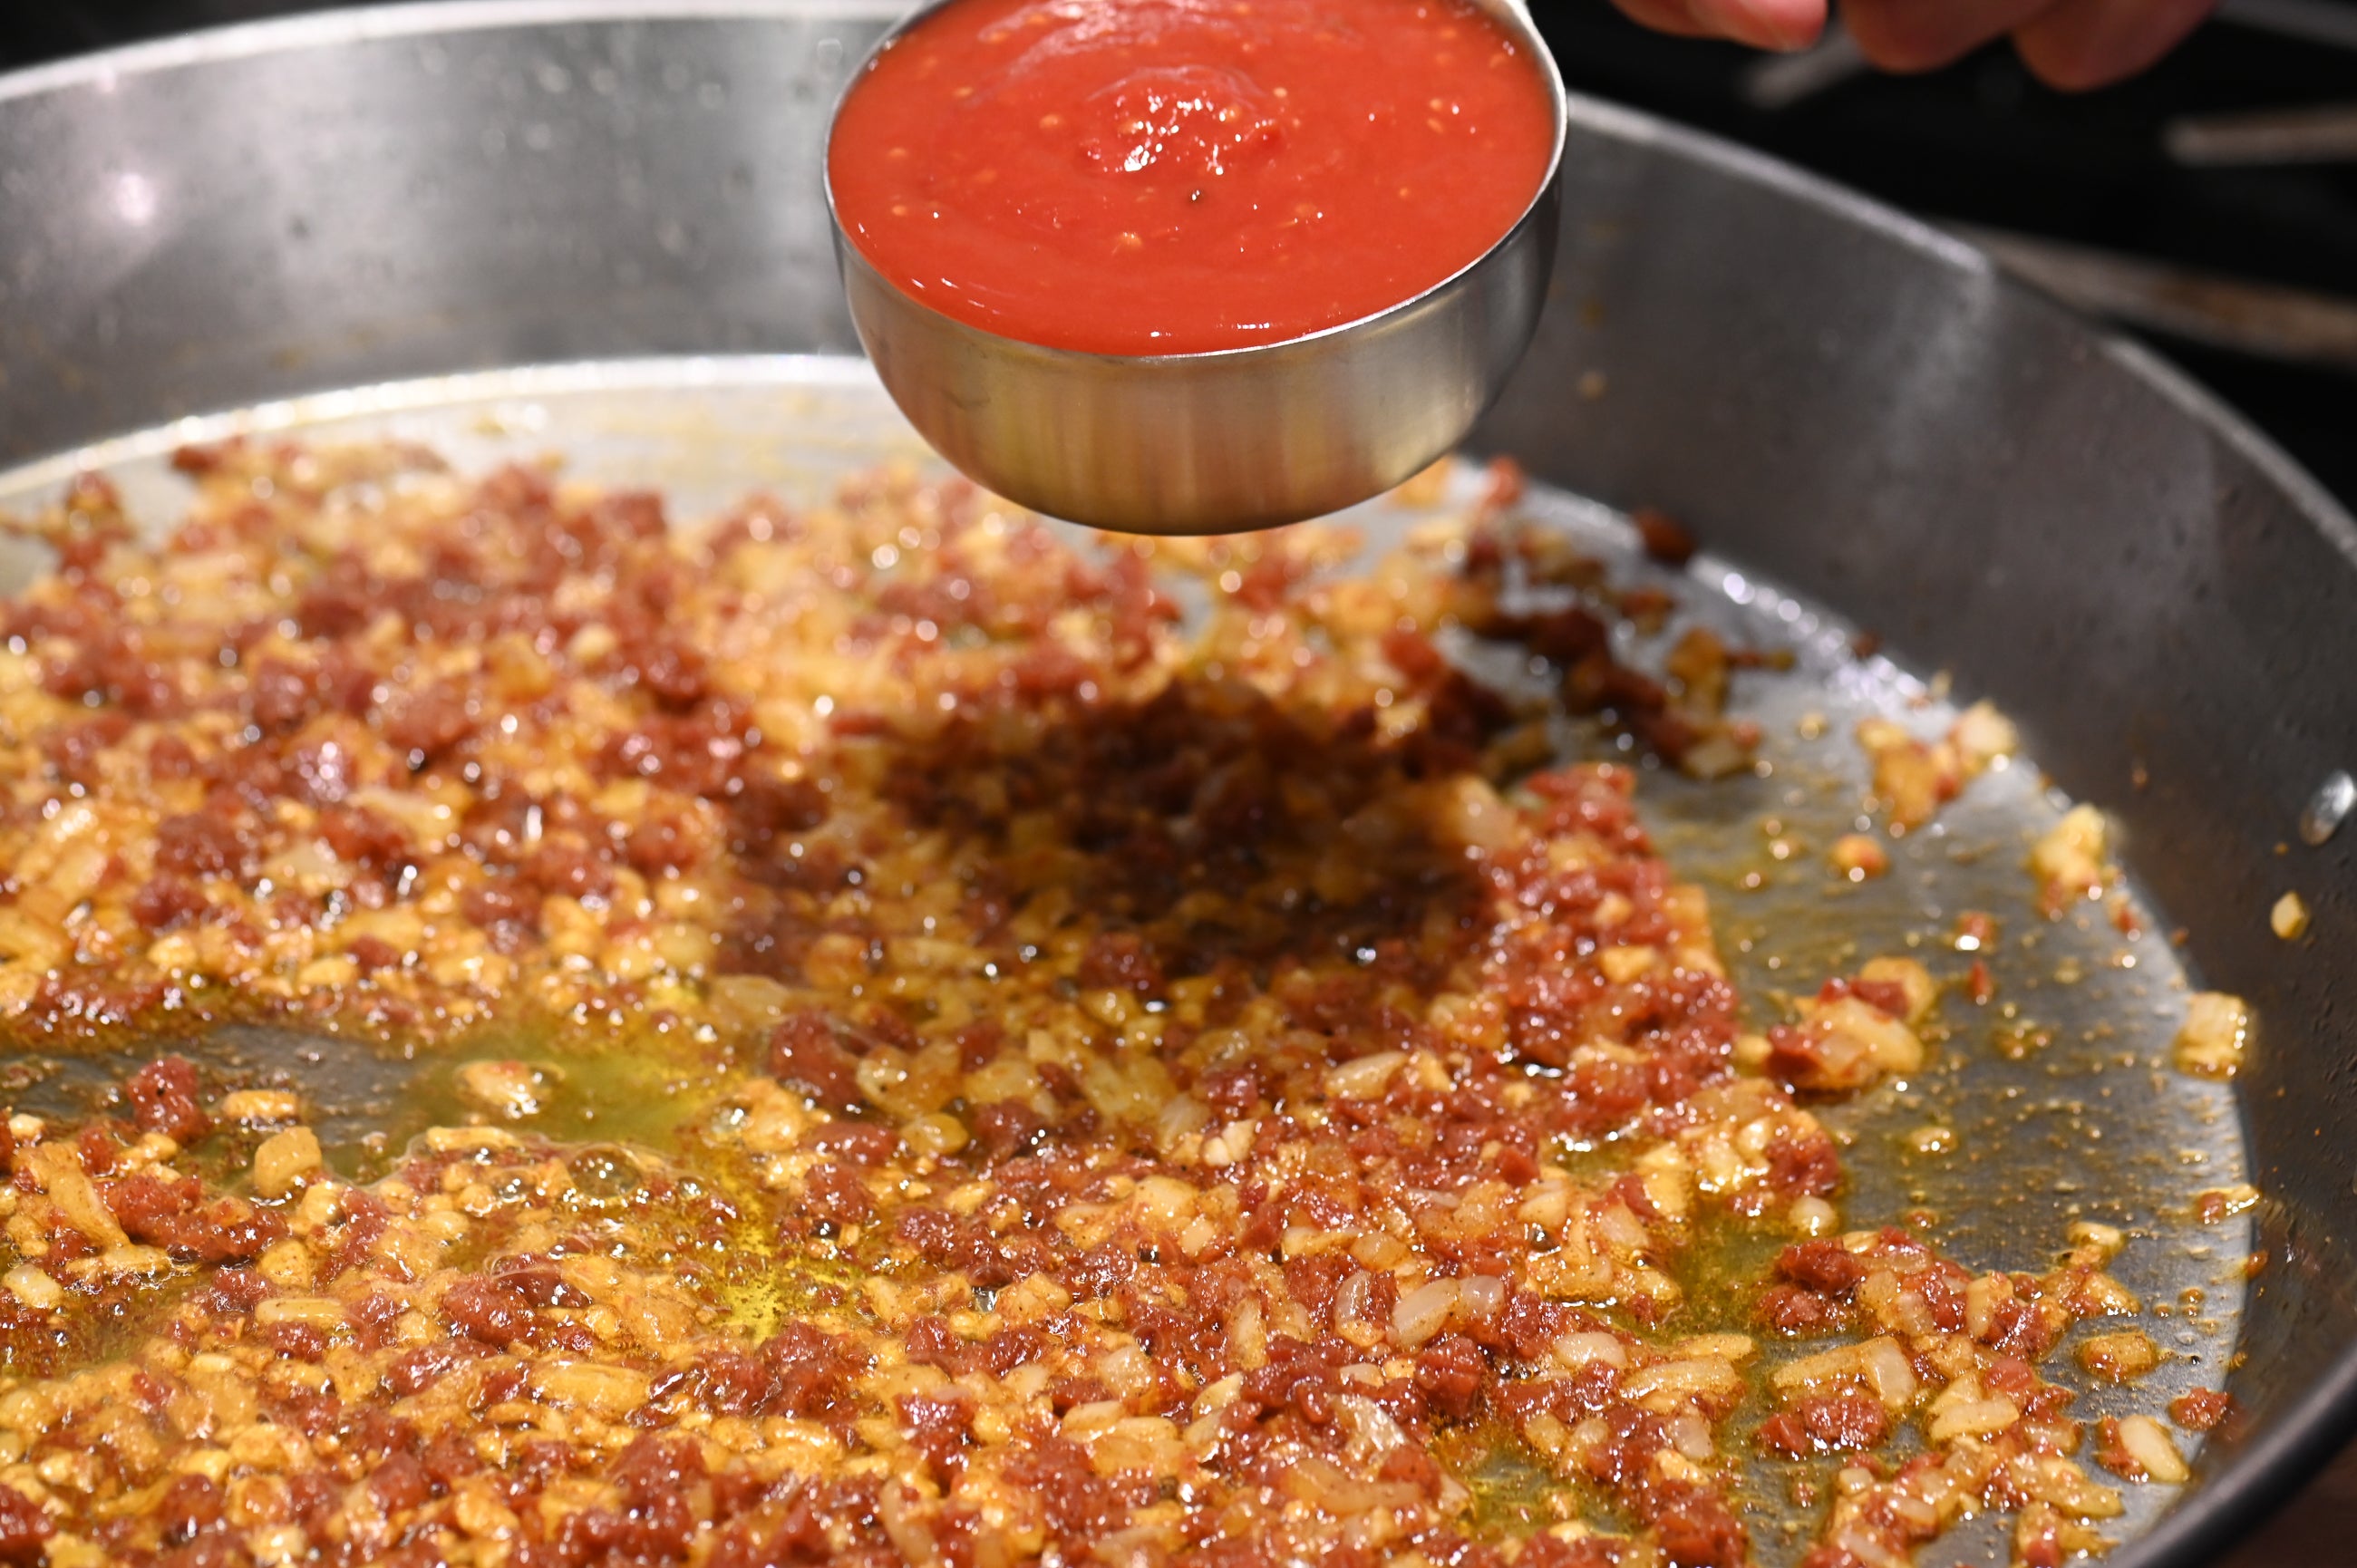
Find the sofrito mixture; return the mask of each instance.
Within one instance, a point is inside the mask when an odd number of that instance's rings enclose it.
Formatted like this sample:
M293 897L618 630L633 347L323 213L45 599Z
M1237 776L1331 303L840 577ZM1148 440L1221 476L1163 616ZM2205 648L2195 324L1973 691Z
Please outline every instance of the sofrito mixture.
M1706 901L1653 852L1628 766L1554 766L1544 714L1475 683L1442 650L1448 637L1512 641L1585 708L1703 773L1739 765L1751 738L1723 709L1740 651L1689 636L1663 682L1616 662L1595 570L1515 518L1510 469L1457 520L1366 565L1337 530L1082 547L964 483L877 473L813 510L756 498L706 525L672 527L657 497L573 488L532 467L463 478L415 450L224 444L182 454L197 499L165 543L139 544L107 484L85 478L31 528L59 564L0 613L0 1010L14 1051L138 1050L116 1096L77 1123L16 1114L0 1141L0 1563L76 1564L791 1564L1731 1568L1754 1559L1737 1487L1764 1459L1815 1497L1810 1568L1887 1568L1965 1516L1999 1511L2034 1568L2098 1547L2126 1484L2182 1480L2181 1435L2224 1414L2222 1395L2083 1428L2040 1361L2077 1321L2136 1309L2106 1268L2120 1234L2083 1225L2047 1273L1975 1273L1917 1230L1844 1230L1840 1153L1810 1106L1919 1066L1938 993L1912 960L1872 961L1754 1034L1715 953ZM351 1049L467 1061L447 1104L351 1106L380 1135L345 1139L295 1072L226 1073L202 1042L257 1022ZM2103 1374L2132 1382L2157 1351L2134 1329L2092 1339ZM2244 1021L2218 998L2208 1045L2230 1054Z

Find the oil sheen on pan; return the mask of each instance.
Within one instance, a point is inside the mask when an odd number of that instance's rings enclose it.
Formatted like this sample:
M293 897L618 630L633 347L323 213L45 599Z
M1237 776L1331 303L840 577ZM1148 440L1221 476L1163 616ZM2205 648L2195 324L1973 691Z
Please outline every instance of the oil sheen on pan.
M1537 196L1552 150L1551 101L1538 70L1503 28L1459 0L953 0L887 48L845 96L828 154L836 211L859 252L897 285L951 317L1023 342L1110 354L1182 354L1268 344L1357 320L1412 298L1470 264L1512 228Z

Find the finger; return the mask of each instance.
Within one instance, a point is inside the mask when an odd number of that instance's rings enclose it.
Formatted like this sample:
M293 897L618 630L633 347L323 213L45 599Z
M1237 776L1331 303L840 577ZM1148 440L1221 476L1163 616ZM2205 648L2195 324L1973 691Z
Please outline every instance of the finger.
M2012 33L2057 4L2059 0L1844 0L1843 20L1867 59L1880 69L1900 72L1925 71L1948 65L1983 44Z
M2025 24L2013 34L2017 49L2030 71L2050 85L2066 91L2082 91L2107 85L2144 70L2174 48L2209 15L2215 0L2065 0Z
M1786 51L1806 48L1816 40L1827 18L1826 0L1687 0L1696 19L1713 33L1760 48Z
M1631 19L1650 29L1683 37L1716 36L1718 29L1697 19L1683 0L1614 0L1616 6Z

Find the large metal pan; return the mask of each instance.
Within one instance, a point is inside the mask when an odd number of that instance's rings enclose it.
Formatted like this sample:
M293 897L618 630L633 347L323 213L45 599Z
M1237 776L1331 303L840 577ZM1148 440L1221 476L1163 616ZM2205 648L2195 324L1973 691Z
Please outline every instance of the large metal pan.
M2331 1451L2357 1416L2357 1093L2347 1020L2357 1007L2356 833L2304 812L2357 751L2357 529L2283 458L2169 370L2006 282L1974 251L1771 164L1605 104L1575 103L1555 296L1536 347L1478 438L1567 491L1677 511L1715 546L1697 583L1746 628L1786 627L1819 702L1872 708L1921 695L1893 665L1847 662L1840 626L1806 611L1813 597L1876 628L1900 656L2012 711L2058 785L2115 813L2143 893L2166 923L2139 950L2151 979L2185 968L2255 1003L2264 1037L2236 1099L2139 1069L2093 1082L2121 1045L2060 1051L2040 1070L2051 1125L1988 1117L1977 1159L1943 1178L1857 1155L1858 1211L1932 1182L1967 1246L2019 1267L2078 1205L2133 1216L2147 1232L2145 1290L2219 1275L2220 1258L2190 1262L2170 1208L2192 1183L2244 1169L2266 1192L2251 1241L2268 1260L2250 1291L2212 1295L2238 1357L2229 1381L2252 1419L2203 1448L2193 1489L2136 1513L2121 1564L2194 1563L2233 1537ZM907 442L855 353L830 252L817 157L832 97L890 12L866 0L504 0L386 10L229 31L0 80L0 503L90 460L148 483L181 418L357 388L242 416L320 428L404 428L457 445L559 445L593 470L726 484L787 478ZM2057 1023L2124 1024L2147 1058L2161 1009L2093 981L2047 999ZM2019 1095L2007 1063L1969 1053L1925 1094L1953 1114ZM1956 830L2002 834L2054 810L2023 777ZM2267 906L2293 887L2315 910L2304 944L2269 935ZM1609 543L1610 521L1559 500L1556 514ZM2177 1169L2190 1144L2211 1162L2206 1178ZM1760 802L1689 805L1698 822Z

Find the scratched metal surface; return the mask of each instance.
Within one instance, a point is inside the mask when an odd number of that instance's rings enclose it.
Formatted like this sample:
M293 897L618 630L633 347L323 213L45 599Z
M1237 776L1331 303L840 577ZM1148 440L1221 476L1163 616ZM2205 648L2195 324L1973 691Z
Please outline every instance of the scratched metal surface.
M2165 1063L2187 982L2169 940L2169 914L2138 899L2144 935L2124 937L2098 909L2053 923L2035 913L2026 850L2062 810L2029 757L1979 779L1929 827L1894 844L1890 875L1859 886L1835 879L1824 858L1834 838L1864 827L1866 766L1852 734L1858 719L1879 714L1934 736L1955 716L1934 674L1852 654L1853 624L1706 553L1677 573L1643 559L1624 518L1599 505L1540 486L1525 507L1609 564L1615 582L1670 587L1682 610L1659 638L1628 638L1627 656L1642 664L1695 619L1749 647L1792 650L1792 671L1738 677L1736 710L1765 729L1760 770L1705 786L1649 768L1639 798L1672 864L1709 889L1719 942L1759 1023L1775 1020L1777 993L1800 993L1877 953L1911 952L1944 979L1970 962L1951 940L1962 910L1995 915L2000 934L1988 952L1999 995L1985 1009L1948 997L1945 1035L1925 1072L1824 1112L1848 1146L1845 1221L1867 1226L1929 1208L1951 1253L1974 1267L2041 1268L2078 1217L2122 1225L2133 1238L2116 1270L2147 1305L2143 1324L2173 1357L2137 1388L2090 1390L2085 1413L2153 1411L2180 1389L2219 1380L2241 1324L2248 1220L2203 1227L2187 1214L2194 1193L2245 1179L2247 1160L2233 1091L2170 1072ZM582 479L662 487L688 521L754 488L815 500L844 473L881 461L932 462L858 361L828 355L608 362L390 384L187 421L0 474L0 510L35 505L77 467L101 467L115 478L145 525L167 521L187 493L164 459L178 442L231 432L280 430L323 439L395 437L428 442L463 467L552 452ZM329 1111L329 1137L355 1146L450 1064L407 1059L345 1042L243 1029L206 1044L220 1067L296 1082ZM1761 1461L1749 1474L1768 1562L1791 1561L1818 1513L1791 1501L1793 1466ZM38 1074L24 1103L69 1110L105 1081L115 1063L86 1058L14 1066ZM1923 1555L1927 1565L2005 1560L2004 1537L1991 1521L1964 1528ZM1376 549L1419 516L1388 502L1349 514ZM2109 1532L2132 1538L2172 1499L2168 1488L2127 1487L2129 1511ZM1616 755L1614 737L1566 722L1558 734L1565 755ZM1531 680L1496 650L1464 649L1469 663L1504 685ZM0 560L0 589L41 567L36 551ZM1996 1048L2000 1030L2046 1040L2018 1060ZM1910 1136L1933 1126L1952 1134L1948 1153L1918 1154ZM2054 1376L2076 1377L2067 1343L2051 1362Z

